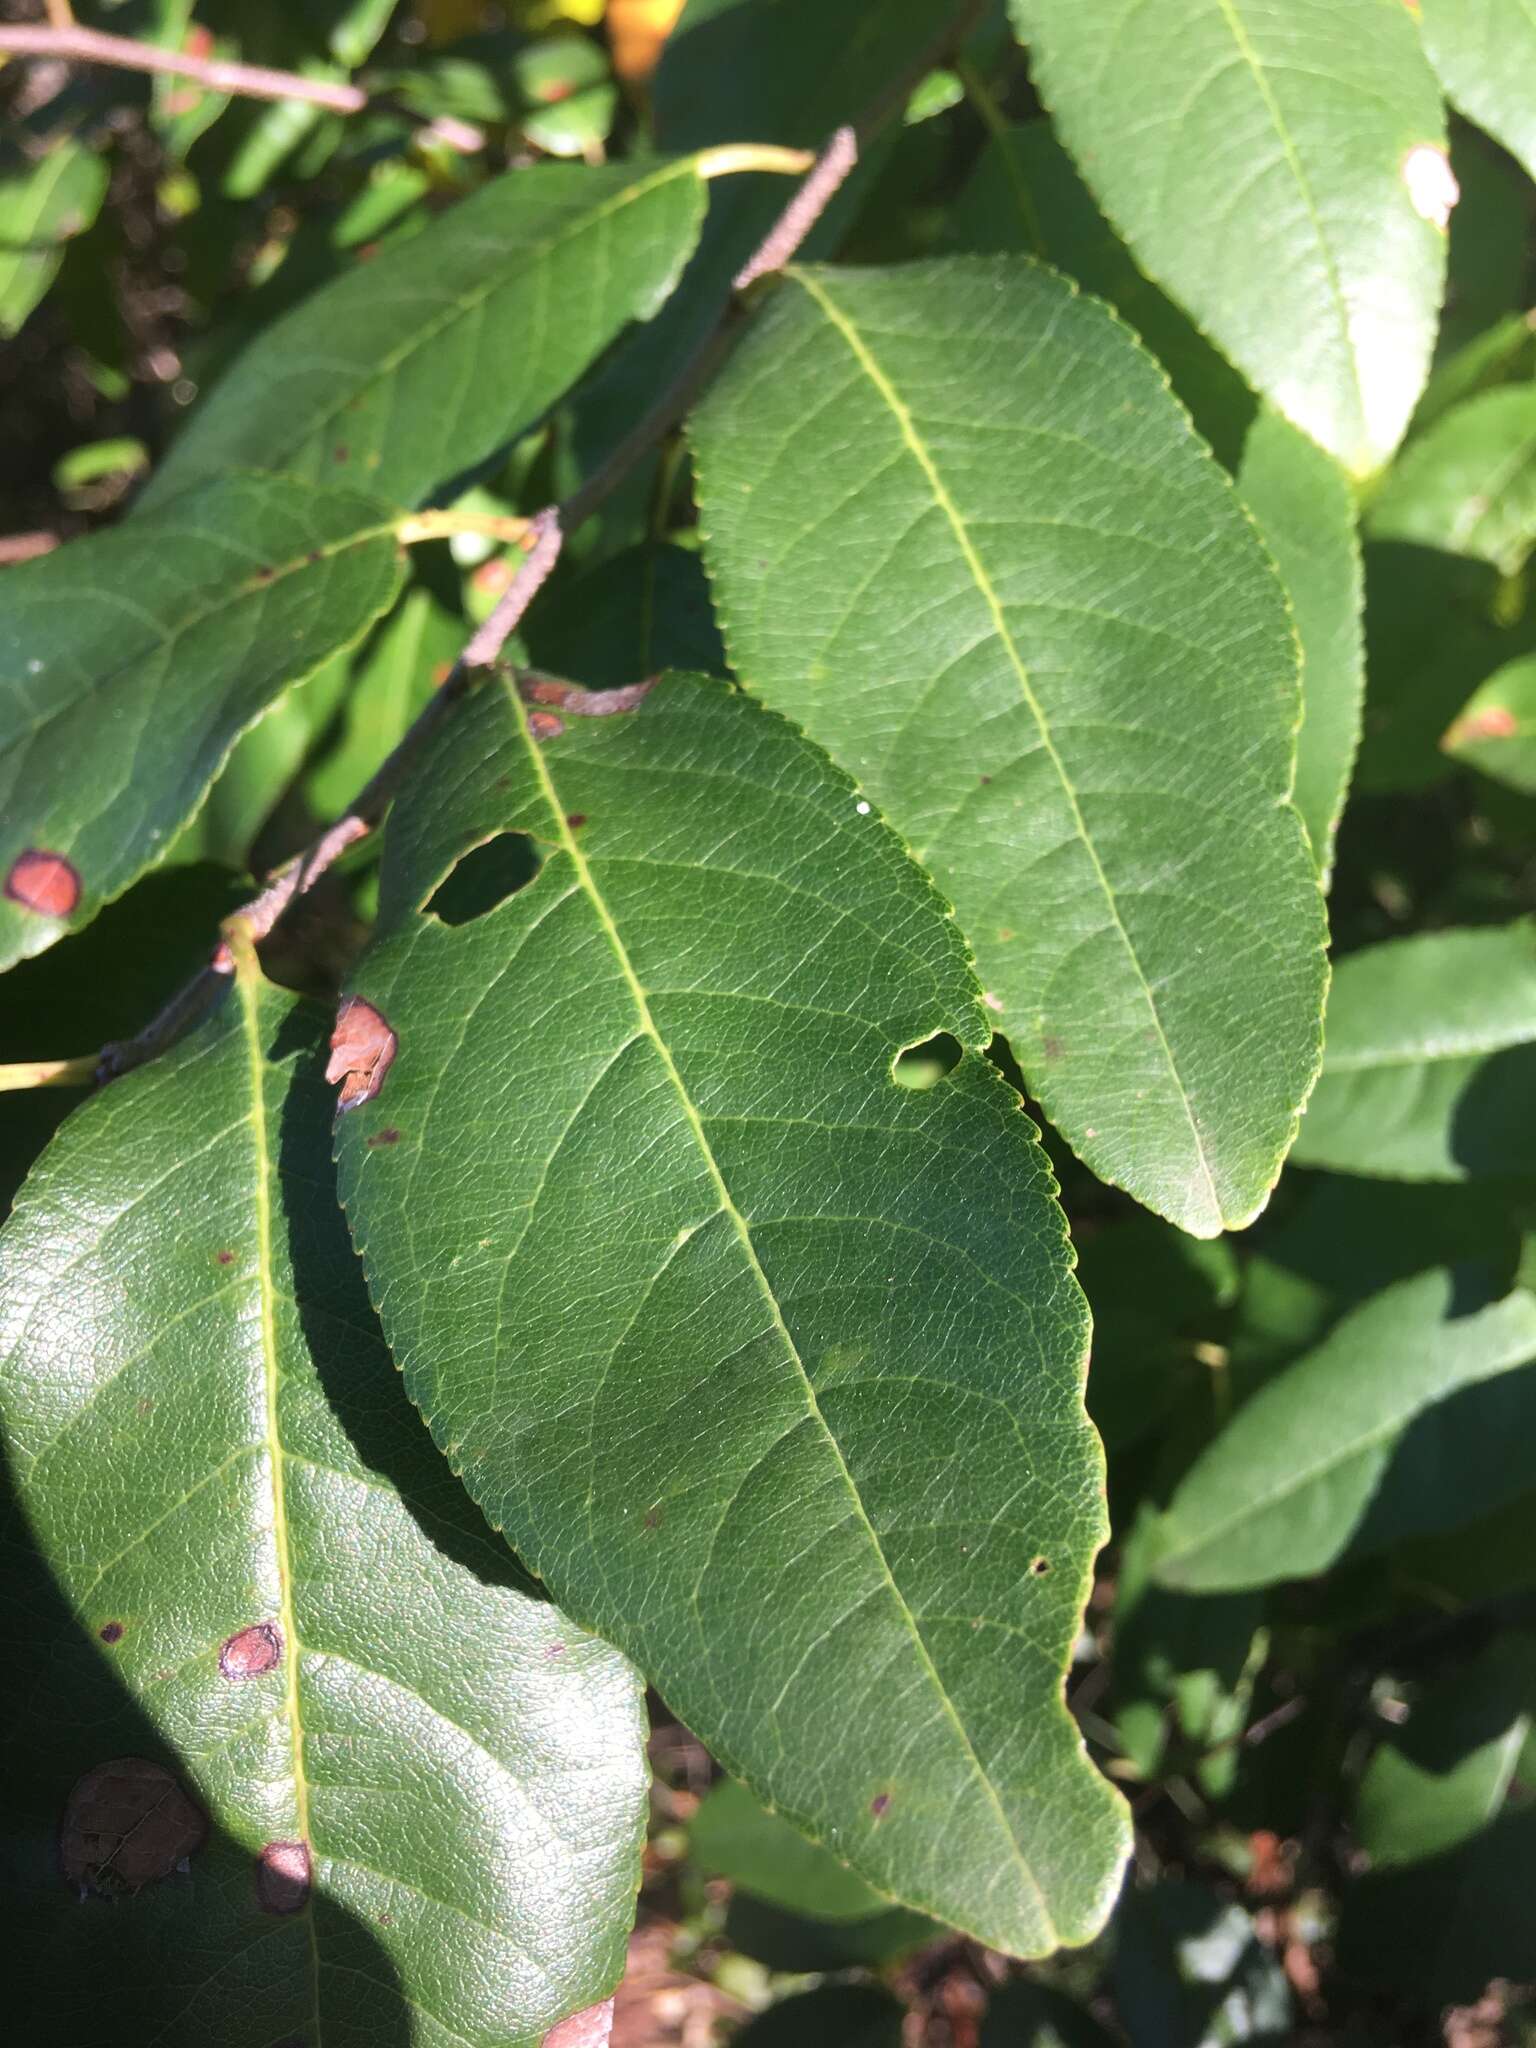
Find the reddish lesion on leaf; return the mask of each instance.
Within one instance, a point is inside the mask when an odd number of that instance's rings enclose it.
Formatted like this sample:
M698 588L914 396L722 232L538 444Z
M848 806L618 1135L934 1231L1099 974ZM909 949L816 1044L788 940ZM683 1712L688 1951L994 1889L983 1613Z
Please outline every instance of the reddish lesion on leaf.
M1445 734L1445 746L1452 749L1465 744L1482 740L1502 740L1517 736L1520 728L1515 714L1506 706L1492 705L1458 721Z
M397 1050L398 1038L376 1007L359 996L348 996L342 1000L331 1039L331 1056L325 1071L326 1081L342 1083L337 1103L339 1111L348 1111L374 1098L382 1087Z
M32 847L22 852L13 863L4 882L4 896L24 908L42 917L67 918L78 905L81 893L80 877L73 864L61 855Z
M544 2035L540 2048L607 2048L612 2033L614 2013L614 2000L609 1998L574 2014L559 2023Z
M311 1855L308 1843L301 1841L274 1841L263 1846L257 1861L256 1884L258 1903L264 1912L277 1915L288 1915L299 1911L307 1904L311 1886Z
M283 1655L283 1639L281 1630L275 1622L263 1621L232 1634L221 1647L219 1658L220 1674L228 1680L243 1681L259 1676L276 1668Z
M518 675L518 688L524 702L532 706L551 707L570 716L597 718L634 710L656 684L658 677L653 675L633 684L605 690L590 690L572 682L526 670ZM539 713L535 711L528 720L532 729Z
M107 1896L136 1892L169 1876L202 1846L207 1834L207 1819L167 1767L144 1758L124 1757L100 1765L80 1777L69 1794L60 1834L60 1860L64 1878L83 1894L92 1889Z

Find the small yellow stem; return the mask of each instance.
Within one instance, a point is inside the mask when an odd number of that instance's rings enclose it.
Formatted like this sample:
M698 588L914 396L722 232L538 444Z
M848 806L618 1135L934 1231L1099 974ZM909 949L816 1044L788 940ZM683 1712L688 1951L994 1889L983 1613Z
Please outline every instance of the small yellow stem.
M527 544L531 530L531 521L523 517L473 513L444 508L415 513L403 518L395 529L402 544L409 546L462 534L474 534L509 543Z
M812 151L759 143L737 143L714 146L698 152L694 159L697 175L704 180L746 172L762 172L794 176L804 175L815 165L816 157Z
M8 1065L0 1065L0 1093L43 1087L86 1087L92 1084L97 1068L99 1055L92 1054L72 1059L31 1061Z
M64 28L73 27L75 18L72 11L71 0L45 0L47 16L50 24L56 28Z

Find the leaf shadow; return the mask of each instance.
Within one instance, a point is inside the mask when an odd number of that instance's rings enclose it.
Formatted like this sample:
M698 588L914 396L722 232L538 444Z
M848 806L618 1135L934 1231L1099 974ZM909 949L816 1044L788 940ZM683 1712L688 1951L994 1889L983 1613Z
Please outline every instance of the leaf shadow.
M343 2039L389 2048L409 2048L412 2032L398 1974L371 1930L317 1886L307 1906L285 1915L264 1910L257 1895L255 1854L213 1823L185 1868L126 1896L87 1891L65 1879L60 1828L72 1789L85 1773L110 1760L139 1757L164 1766L191 1792L190 1760L156 1728L112 1669L112 1651L80 1627L36 1545L0 1454L0 1596L7 1676L1 1727L10 1765L0 1849L0 1890L14 1958L7 2007L16 2036L35 2048L252 2048L309 2048ZM323 2027L312 1987L311 1954L323 1957Z
M1450 1139L1453 1158L1471 1176L1530 1173L1536 1148L1531 1135L1536 1129L1536 1042L1505 1048L1478 1063L1452 1112Z

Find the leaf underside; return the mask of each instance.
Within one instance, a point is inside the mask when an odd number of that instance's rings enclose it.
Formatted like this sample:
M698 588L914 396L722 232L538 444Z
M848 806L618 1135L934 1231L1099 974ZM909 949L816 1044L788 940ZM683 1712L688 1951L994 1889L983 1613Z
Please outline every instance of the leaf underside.
M965 258L882 271L794 270L694 419L706 553L732 663L747 686L797 720L861 781L958 909L994 1013L1043 1108L1092 1170L1200 1236L1250 1221L1272 1187L1318 1064L1326 930L1304 831L1288 800L1299 716L1296 652L1279 585L1232 491L1142 349L1109 312L1039 265Z
M1081 1407L1086 1320L1045 1158L1003 1080L974 1051L925 1095L895 1085L892 1058L938 1030L976 1049L989 1034L954 926L895 840L816 750L728 686L674 676L622 714L527 708L513 688L488 690L446 736L389 823L379 931L352 983L399 1039L382 1091L339 1128L343 1194L384 1326L412 1395L471 1492L568 1609L632 1655L680 1715L755 1792L884 1891L1019 1954L1087 1938L1109 1909L1126 1840L1120 1799L1088 1766L1062 1700L1062 1676L1104 1521L1100 1451ZM526 835L543 859L536 878L473 922L446 925L420 908L467 846L506 832Z

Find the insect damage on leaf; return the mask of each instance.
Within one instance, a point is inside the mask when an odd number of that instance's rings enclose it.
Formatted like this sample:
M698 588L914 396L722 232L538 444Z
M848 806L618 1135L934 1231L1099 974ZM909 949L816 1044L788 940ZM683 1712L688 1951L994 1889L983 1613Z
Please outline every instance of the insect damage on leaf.
M277 1623L264 1620L232 1635L222 1645L219 1656L219 1671L224 1678L236 1681L247 1680L273 1670L281 1660L283 1652L283 1637Z
M144 1758L128 1757L109 1761L83 1774L70 1791L60 1835L60 1861L64 1878L84 1895L93 1889L107 1896L136 1892L167 1877L205 1842L207 1819L167 1768Z
M4 895L23 908L41 916L67 918L78 905L81 892L80 878L74 866L62 856L39 849L28 849L18 856L8 872L4 885Z
M301 1841L270 1842L262 1848L257 1862L256 1883L258 1903L264 1912L277 1915L289 1915L302 1909L308 1901L311 1881L311 1856L308 1844Z
M332 1050L325 1072L326 1081L342 1083L337 1103L340 1111L348 1111L374 1098L380 1091L396 1053L398 1040L381 1013L370 1003L355 995L343 998L330 1042Z
M635 683L609 689L593 690L574 683L536 673L527 673L519 676L518 687L525 704L555 708L569 715L581 717L603 717L634 710L654 687L658 677L650 676Z

